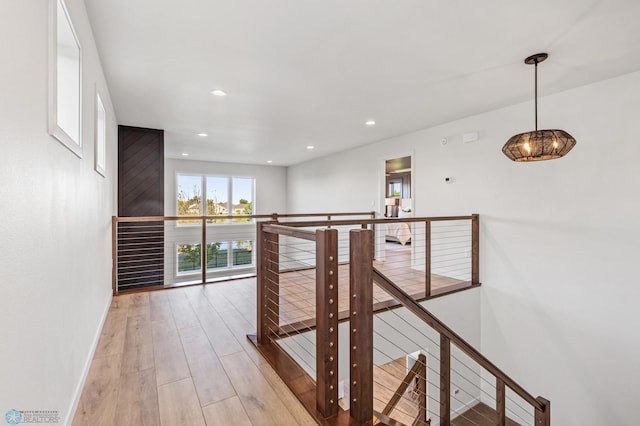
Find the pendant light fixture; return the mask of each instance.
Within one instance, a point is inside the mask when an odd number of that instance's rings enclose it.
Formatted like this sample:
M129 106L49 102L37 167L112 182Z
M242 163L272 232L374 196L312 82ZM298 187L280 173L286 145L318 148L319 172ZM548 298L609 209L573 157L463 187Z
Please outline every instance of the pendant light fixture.
M547 59L548 54L544 53L540 53L527 57L524 64L535 65L535 130L528 132L519 134L511 137L503 147L502 152L510 159L518 162L547 160L560 158L567 154L575 145L576 141L570 134L563 130L538 130L538 115L537 100L538 96L537 83L537 73L538 63L542 62Z

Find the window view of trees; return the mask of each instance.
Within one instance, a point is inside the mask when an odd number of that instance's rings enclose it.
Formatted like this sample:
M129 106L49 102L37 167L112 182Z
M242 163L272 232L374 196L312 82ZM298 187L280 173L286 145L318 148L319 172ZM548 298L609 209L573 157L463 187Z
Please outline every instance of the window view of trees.
M206 177L207 195L207 216L228 216L229 186L229 179L226 177Z
M222 176L178 175L176 188L177 216L224 216L224 219L209 219L207 223L251 222L249 218L233 218L229 220L225 216L244 216L254 214L253 204L255 179ZM219 231L213 231L209 236L229 240L212 243L207 243L207 253L206 266L207 270L231 268L240 267L253 264L253 242L249 240L233 240L244 236L228 234L226 238ZM177 272L183 274L202 272L201 244L186 243L177 245ZM199 225L202 221L191 219L181 219L177 222L181 225Z
M198 176L178 175L177 184L177 212L179 216L200 216L204 214L211 216L248 215L253 214L253 198L254 178L235 178L212 176ZM206 212L203 212L203 196L206 192ZM239 218L232 221L251 221L247 218ZM186 223L184 220L179 223ZM210 223L215 222L211 219Z
M185 272L196 271L201 270L201 244L182 244L178 246L178 272Z
M246 240L242 240L240 241L233 241L233 266L246 265L252 264L252 255L253 245L252 241Z
M200 176L179 176L177 184L177 216L202 216L202 180ZM180 220L179 224L196 224L199 222L193 221L188 221Z
M232 178L233 198L233 208L232 215L251 215L253 211L252 204L252 200L254 180L249 178ZM247 218L242 219L234 219L234 221L251 221Z
M229 253L231 256L231 266L251 265L253 261L252 258L253 245L252 241L246 240L232 241L232 252L230 254L228 249L229 244L226 242L221 242L207 243L207 269L227 268L229 265ZM178 273L196 272L201 271L201 244L181 244L177 246L178 258Z
M195 187L192 192L188 192L183 190L178 193L178 216L201 216L201 197L199 193Z
M207 269L224 268L228 267L228 244L225 242L219 242L215 243L207 243Z

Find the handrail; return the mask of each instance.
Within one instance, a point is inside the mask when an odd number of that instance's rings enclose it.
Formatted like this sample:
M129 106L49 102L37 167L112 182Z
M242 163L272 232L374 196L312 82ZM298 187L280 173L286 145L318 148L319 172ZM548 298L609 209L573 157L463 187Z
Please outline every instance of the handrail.
M316 233L313 231L301 229L294 228L282 225L270 224L263 226L263 231L266 232L293 237L299 238L312 241L316 241Z
M475 215L469 215L467 216L452 216L430 217L393 218L371 219L345 220L304 221L292 222L286 222L286 226L297 227L311 227L330 226L365 225L386 224L400 222L433 222L459 220L473 220Z
M439 333L447 337L461 350L497 378L501 380L510 388L522 398L536 409L544 411L545 407L542 403L523 388L478 351L421 305L411 298L408 294L398 287L387 277L373 266L373 278L375 282L409 310Z
M327 213L293 213L287 214L275 213L267 214L245 215L224 215L202 216L148 216L122 217L114 216L115 220L120 223L133 222L164 221L167 220L216 220L239 219L269 219L276 220L280 218L309 217L314 217L353 216L369 216L374 217L377 212L371 211L366 212Z

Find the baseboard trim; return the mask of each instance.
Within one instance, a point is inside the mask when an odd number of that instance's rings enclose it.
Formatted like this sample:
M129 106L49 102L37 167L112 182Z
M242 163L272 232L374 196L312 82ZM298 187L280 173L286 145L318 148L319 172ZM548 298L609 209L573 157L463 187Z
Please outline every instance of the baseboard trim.
M111 304L113 297L111 288L109 288L107 302L102 314L98 328L95 335L79 381L73 396L70 407L67 411L67 415L63 423L66 426L71 426L87 378L99 341Z
M478 397L476 397L452 412L452 414L451 418L453 419L460 415L461 414L469 410L473 407L481 402L481 399Z

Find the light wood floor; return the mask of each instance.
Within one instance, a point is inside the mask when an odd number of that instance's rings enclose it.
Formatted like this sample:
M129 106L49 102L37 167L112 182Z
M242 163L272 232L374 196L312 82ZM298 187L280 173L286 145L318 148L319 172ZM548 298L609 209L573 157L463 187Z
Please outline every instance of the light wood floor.
M255 278L185 288L117 296L113 300L73 423L74 426L127 425L197 426L202 425L315 425L314 421L273 370L258 354L245 335L255 331Z

